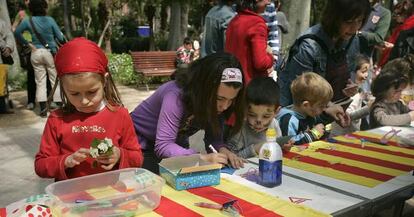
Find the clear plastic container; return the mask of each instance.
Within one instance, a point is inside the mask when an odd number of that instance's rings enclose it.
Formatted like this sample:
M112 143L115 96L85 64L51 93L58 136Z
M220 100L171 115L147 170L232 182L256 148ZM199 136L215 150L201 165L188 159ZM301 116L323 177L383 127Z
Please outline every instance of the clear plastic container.
M45 190L52 198L49 205L52 209L53 214L57 216L63 216L116 217L120 216L125 217L133 216L151 211L159 206L162 187L165 183L164 179L147 170L139 168L128 168L72 179L58 182L48 185Z

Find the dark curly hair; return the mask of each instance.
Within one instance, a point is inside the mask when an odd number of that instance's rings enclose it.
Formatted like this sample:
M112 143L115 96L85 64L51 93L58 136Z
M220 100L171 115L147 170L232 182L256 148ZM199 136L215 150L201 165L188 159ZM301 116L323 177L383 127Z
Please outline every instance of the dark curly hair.
M47 12L48 5L46 1L44 0L30 0L29 5L29 9L31 13L32 16L46 16Z

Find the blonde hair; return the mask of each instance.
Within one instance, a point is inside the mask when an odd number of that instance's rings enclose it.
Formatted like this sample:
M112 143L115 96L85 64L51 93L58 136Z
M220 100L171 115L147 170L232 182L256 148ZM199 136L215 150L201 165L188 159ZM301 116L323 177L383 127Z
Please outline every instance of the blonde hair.
M332 99L333 95L333 90L331 86L324 78L317 74L313 72L306 72L296 78L292 83L290 88L291 90L294 105L300 105L304 101L309 101L310 105L319 104L326 104Z
M107 102L107 106L111 111L115 111L114 106L123 106L118 89L117 89L113 80L110 73L108 73L105 75L97 73L91 72L81 72L83 73L68 74L63 76L83 76L87 77L92 76L100 79L103 85L104 98ZM48 108L58 83L59 81L60 86L60 90L62 102L62 111L65 113L71 113L77 110L75 108L69 101L63 88L62 79L56 80L56 81L52 91L49 96L48 103Z

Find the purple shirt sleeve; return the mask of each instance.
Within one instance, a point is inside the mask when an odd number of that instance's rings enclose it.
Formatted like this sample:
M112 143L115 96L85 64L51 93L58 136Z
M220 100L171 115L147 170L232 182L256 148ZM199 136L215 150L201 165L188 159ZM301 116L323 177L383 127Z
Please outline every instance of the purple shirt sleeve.
M166 158L176 156L189 155L197 153L194 149L187 149L182 147L175 143L177 136L180 124L181 119L183 115L183 107L182 102L177 93L171 92L173 93L167 93L164 97L161 107L158 120L156 138L154 149L157 156L161 158Z

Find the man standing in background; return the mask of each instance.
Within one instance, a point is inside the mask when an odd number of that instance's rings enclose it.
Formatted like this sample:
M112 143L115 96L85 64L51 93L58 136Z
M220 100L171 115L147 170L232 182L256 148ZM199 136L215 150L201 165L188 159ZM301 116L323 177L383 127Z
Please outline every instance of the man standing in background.
M205 23L204 27L202 43L201 48L201 57L203 57L213 53L224 51L225 43L225 38L226 34L225 32L230 21L236 14L232 7L234 0L219 0L218 4L209 10L205 18Z

